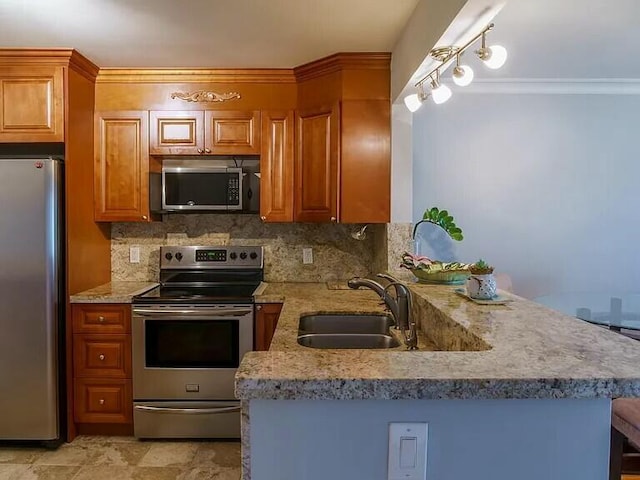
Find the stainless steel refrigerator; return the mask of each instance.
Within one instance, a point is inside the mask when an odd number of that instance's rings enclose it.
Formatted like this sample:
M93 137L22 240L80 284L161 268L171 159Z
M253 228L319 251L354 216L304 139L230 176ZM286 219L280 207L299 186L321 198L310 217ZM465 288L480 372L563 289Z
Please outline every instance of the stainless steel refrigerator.
M62 161L45 157L35 158L0 158L0 434L0 440L39 440L53 442L60 438L61 404L60 372L63 356L58 342L62 338L64 313L64 263L63 259L64 217L62 212L63 172Z

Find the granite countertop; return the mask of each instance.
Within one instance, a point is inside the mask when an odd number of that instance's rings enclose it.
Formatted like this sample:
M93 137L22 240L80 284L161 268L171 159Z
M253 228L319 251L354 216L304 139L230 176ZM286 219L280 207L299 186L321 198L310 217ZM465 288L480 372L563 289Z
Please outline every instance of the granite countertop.
M384 312L384 308L379 297L372 290L363 288L356 291L347 288L341 288L337 281L326 284L308 283L279 283L265 284L262 290L256 290L256 303L285 303L278 321L278 327L271 342L270 351L303 352L309 352L310 348L297 344L298 324L299 316L325 313L329 312L341 313L379 314ZM392 329L391 333L398 341L400 345L387 351L402 351L406 349L402 341L401 334L398 330ZM425 349L432 350L437 348L429 339L419 335L419 342ZM313 297L313 303L308 302Z
M125 281L115 281L70 296L70 303L131 303L133 296L143 293L159 285L153 282Z
M236 376L236 395L241 399L386 399L553 398L640 397L640 343L625 337L516 296L506 305L478 305L454 293L454 287L413 284L414 313L420 320L425 332L438 345L439 351L323 350L301 347L296 344L297 324L301 314L317 312L380 312L382 308L375 294L367 290L329 290L326 284L267 284L256 297L257 302L285 301L270 351L246 353Z

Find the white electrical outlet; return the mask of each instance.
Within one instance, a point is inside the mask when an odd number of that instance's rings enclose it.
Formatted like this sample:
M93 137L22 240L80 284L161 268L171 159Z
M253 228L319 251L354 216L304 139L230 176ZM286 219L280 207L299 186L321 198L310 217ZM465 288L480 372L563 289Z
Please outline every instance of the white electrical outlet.
M303 248L303 264L313 264L313 249L311 248Z
M389 423L388 480L426 480L428 423Z
M131 246L130 249L129 255L129 259L130 263L140 263L140 247L136 246Z

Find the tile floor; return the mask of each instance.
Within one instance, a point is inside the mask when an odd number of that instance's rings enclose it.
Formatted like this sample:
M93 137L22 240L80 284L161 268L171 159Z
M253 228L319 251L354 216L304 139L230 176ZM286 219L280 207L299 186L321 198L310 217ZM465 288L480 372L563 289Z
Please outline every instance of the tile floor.
M114 437L80 436L71 443L62 445L56 450L47 450L43 448L9 447L0 445L0 480L240 480L240 444L236 442L150 441L139 441L131 437Z

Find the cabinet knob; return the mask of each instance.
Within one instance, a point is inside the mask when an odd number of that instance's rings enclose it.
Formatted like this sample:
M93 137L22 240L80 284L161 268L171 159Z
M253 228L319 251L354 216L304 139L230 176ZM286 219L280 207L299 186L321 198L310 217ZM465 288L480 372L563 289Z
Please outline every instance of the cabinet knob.
M331 222L337 222L337 218L332 216L331 219L330 217Z
M98 320L100 323L104 323L105 322L105 318L104 316L100 316L99 315Z
M207 148L205 148L205 153L209 154L210 152L211 154L211 150Z
M147 220L148 219L147 215L143 215L142 218L143 220Z
M204 150L199 148L198 150L197 148L197 152L200 154L203 154L204 152Z
M98 360L104 361L106 357L105 356L104 354L100 354L98 358L100 359Z
M260 218L262 222L266 221L267 217L265 216L261 216Z
M258 310L262 310L262 306L261 305L257 305L256 308Z
M105 404L105 400L103 399L99 399L99 403L100 405L104 405Z

